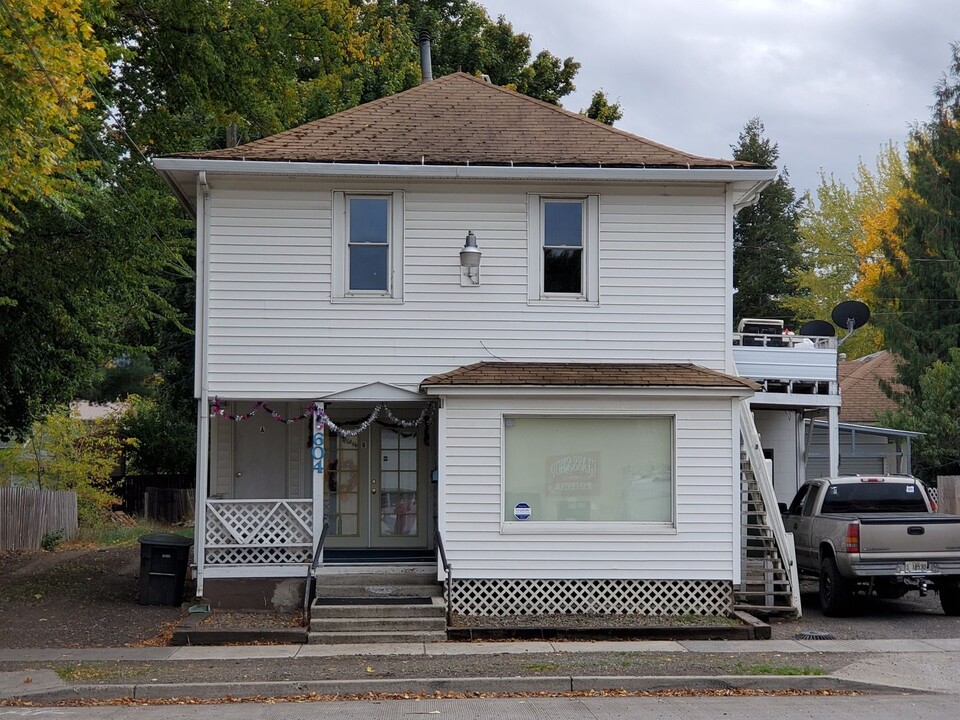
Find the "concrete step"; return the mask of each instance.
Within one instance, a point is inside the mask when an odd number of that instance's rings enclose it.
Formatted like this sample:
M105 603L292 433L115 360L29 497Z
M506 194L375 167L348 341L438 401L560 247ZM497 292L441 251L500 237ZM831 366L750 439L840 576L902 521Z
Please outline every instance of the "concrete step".
M366 566L339 567L336 572L328 571L325 567L316 577L317 586L356 585L372 584L377 585L431 585L436 586L438 582L435 566L423 567L414 567L406 566L390 571L383 571Z
M310 632L323 633L347 633L351 634L369 632L445 632L446 620L444 616L434 617L387 618L311 618L310 625Z
M412 598L429 598L441 595L441 589L436 580L430 584L386 584L383 578L378 578L378 582L369 584L339 584L335 585L317 584L315 596L325 604L329 604L329 598L380 598L385 599Z
M408 631L386 632L360 632L308 633L308 644L345 644L392 643L410 643L443 642L448 638L445 631Z
M427 604L400 604L378 605L374 604L366 605L342 604L314 604L311 608L310 618L422 618L445 617L445 608L441 599L437 597L434 602Z

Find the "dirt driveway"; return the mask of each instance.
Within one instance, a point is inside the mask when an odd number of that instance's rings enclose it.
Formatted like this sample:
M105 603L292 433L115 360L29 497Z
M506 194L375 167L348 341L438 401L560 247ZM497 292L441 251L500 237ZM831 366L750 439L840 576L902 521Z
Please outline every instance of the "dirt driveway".
M139 591L139 545L92 549L73 549L0 556L0 647L15 648L60 647L110 647L147 644L166 645L165 637L181 617L181 608L142 606L137 603Z

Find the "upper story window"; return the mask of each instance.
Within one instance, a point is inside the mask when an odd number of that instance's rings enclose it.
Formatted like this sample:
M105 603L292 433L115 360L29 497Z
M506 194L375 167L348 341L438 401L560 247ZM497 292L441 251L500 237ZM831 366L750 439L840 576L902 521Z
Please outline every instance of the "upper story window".
M348 227L348 291L353 292L375 291L386 294L390 289L390 225L389 221L390 209L390 201L388 197L347 197Z
M574 197L529 195L528 200L528 301L545 303L577 301L595 304L599 302L599 196Z
M584 200L561 200L543 199L542 204L543 228L542 238L543 256L542 277L544 294L561 293L583 295L584 243Z
M381 301L385 299L402 300L403 276L403 194L399 192L374 194L348 193L337 191L333 193L333 262L332 295L333 300Z

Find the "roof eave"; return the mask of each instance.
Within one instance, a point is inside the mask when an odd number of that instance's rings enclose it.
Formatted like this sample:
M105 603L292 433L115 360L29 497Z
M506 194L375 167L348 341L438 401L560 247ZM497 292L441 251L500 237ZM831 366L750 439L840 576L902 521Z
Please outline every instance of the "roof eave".
M196 174L202 171L210 175L245 175L377 179L475 180L567 182L672 182L733 183L735 191L734 205L738 208L755 201L760 191L776 178L777 170L773 168L714 167L710 168L621 167L469 165L425 165L257 161L165 157L153 159L154 167L175 192L185 207L195 213L195 201L191 200Z
M459 395L489 395L506 393L513 395L528 393L539 395L548 393L562 396L607 394L614 395L663 395L667 394L676 396L689 395L700 396L709 395L746 398L755 394L754 390L747 386L659 385L605 385L587 384L581 385L537 384L483 384L473 383L467 384L438 383L428 385L422 384L420 390L430 396Z

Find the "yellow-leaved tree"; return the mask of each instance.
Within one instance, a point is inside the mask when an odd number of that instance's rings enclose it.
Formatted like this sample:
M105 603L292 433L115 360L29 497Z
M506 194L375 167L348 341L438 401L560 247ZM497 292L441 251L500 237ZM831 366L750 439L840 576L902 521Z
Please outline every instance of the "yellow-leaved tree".
M801 215L800 230L805 267L795 278L801 292L784 302L802 322L811 319L830 319L832 308L842 301L854 299L864 302L875 312L882 306L877 295L877 282L888 265L882 250L884 244L896 246L897 209L904 191L905 172L903 159L896 144L889 143L880 150L873 171L861 161L855 180L857 185L852 190L832 176L822 175L816 204L808 197ZM879 327L871 323L842 347L851 359L883 348L883 336Z
M21 204L43 197L62 201L72 185L70 174L77 169L77 162L71 156L80 135L79 115L92 107L91 83L107 72L106 52L95 36L92 24L106 12L110 0L0 0L0 161L0 252L8 245L11 232L16 226Z

